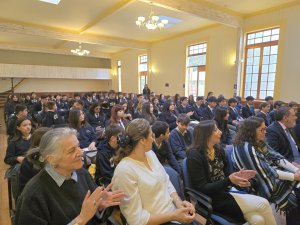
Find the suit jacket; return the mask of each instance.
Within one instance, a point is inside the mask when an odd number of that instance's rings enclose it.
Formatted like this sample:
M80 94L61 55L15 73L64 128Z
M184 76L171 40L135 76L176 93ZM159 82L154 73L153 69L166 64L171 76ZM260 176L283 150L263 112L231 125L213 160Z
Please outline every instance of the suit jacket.
M268 144L276 151L280 153L282 155L288 160L292 162L293 160L294 162L294 157L291 146L285 131L284 130L279 123L280 122L275 121L267 128L267 132L266 136ZM290 132L295 141L297 139L293 136L294 132Z
M243 118L247 118L251 116L255 116L254 108L251 107L250 109L249 105L246 104L242 109L242 116Z
M212 120L214 118L214 114L208 106L207 106L203 109L202 114L204 119L207 120Z
M177 109L178 113L181 113L179 114L184 113L185 114L189 112L193 111L193 108L188 105L189 106L183 107L181 104Z
M268 126L270 125L270 120L269 115L264 113L260 111L260 112L257 113L256 117L258 117L264 119L265 125Z
M203 111L204 107L202 106L198 107L195 103L193 107L194 114L192 115L192 119L194 119L198 121L204 120L203 119Z

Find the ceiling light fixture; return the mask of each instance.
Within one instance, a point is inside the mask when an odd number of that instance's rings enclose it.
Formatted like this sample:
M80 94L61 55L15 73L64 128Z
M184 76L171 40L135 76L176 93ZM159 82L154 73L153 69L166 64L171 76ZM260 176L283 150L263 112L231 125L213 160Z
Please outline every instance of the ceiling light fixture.
M155 16L152 7L153 9L153 5L151 1L150 4L151 9L147 21L146 18L142 16L140 16L137 18L136 25L140 27L146 27L146 29L151 30L156 30L157 28L162 29L167 23L168 25L168 21L169 20L165 19L160 20L159 16Z
M82 49L81 43L79 43L79 47L76 49L72 49L71 51L72 53L80 56L84 56L89 54L91 52L88 50Z

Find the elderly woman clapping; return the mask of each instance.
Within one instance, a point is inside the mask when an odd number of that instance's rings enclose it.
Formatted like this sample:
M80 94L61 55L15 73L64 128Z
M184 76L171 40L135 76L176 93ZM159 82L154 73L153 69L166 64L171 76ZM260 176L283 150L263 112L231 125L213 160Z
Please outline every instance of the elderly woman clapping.
M89 224L98 224L101 212L104 208L119 204L124 195L122 191L108 192L112 185L110 185L106 188L96 186L88 172L82 168L82 150L80 149L75 130L68 128L59 128L47 131L42 138L40 144L40 161L46 160L46 165L44 169L27 183L21 195L18 200L15 224L27 224L34 225L39 224L60 225L74 224L78 225Z

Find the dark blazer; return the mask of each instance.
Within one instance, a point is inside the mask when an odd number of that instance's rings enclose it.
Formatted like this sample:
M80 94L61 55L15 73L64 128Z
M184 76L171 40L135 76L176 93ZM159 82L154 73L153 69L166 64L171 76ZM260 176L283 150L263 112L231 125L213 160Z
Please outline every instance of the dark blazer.
M214 118L214 114L208 106L207 106L203 109L202 113L204 120L212 120Z
M274 109L270 111L269 114L270 120L270 124L275 121L277 120L275 118L276 110Z
M98 117L97 119L94 113L93 114L89 112L86 114L87 118L87 122L94 128L99 127L97 126L105 127L106 121L106 115L104 115L101 113L100 112Z
M260 112L257 113L256 117L258 117L264 119L265 125L268 126L270 125L270 119L269 115L264 113L260 111Z
M190 175L192 187L197 191L202 192L206 194L212 198L213 211L218 212L231 217L236 218L243 220L243 214L239 206L232 196L228 192L228 186L232 185L229 178L228 163L224 150L221 150L218 154L224 164L223 169L225 179L212 182L209 170L209 166L208 161L205 155L201 153L198 149L192 149L187 157L187 168Z
M268 144L276 151L278 152L291 162L294 161L294 158L291 145L285 132L279 123L280 122L275 121L267 128L267 132L266 136ZM293 136L293 132L291 132L292 136ZM294 138L294 140L296 140L295 136Z
M194 119L198 121L204 120L203 119L203 111L204 107L202 106L198 107L195 103L193 107L194 114L192 115L192 119Z
M193 109L192 107L188 105L189 106L183 107L181 104L177 109L178 113L181 113L179 114L184 113L185 113L185 114L194 110Z
M254 108L252 106L251 108L246 104L242 109L242 116L243 118L247 118L251 116L255 116Z
M162 112L159 116L159 120L162 121L163 121L169 124L169 127L170 131L177 127L176 120L177 118L175 113L173 114L169 111L166 111Z

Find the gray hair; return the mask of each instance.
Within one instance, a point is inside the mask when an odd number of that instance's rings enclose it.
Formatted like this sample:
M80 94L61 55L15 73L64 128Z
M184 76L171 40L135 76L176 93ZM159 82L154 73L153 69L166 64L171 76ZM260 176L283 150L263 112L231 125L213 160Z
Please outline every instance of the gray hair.
M41 155L44 160L50 155L59 155L61 148L59 145L59 141L62 139L67 137L68 136L75 135L75 137L77 133L75 129L73 129L66 127L62 127L64 128L56 128L49 131L45 133L42 137L40 142L39 149Z

